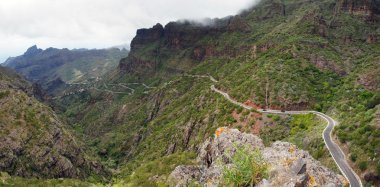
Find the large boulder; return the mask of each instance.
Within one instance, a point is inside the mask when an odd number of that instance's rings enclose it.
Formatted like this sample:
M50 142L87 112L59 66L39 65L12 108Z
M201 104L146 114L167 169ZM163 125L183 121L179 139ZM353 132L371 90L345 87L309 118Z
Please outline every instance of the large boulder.
M269 177L260 182L257 186L287 186L291 187L306 186L343 186L339 176L327 168L322 166L320 162L313 159L307 151L299 150L296 146L286 142L276 142L270 147L264 147L262 140L258 137L254 135L240 132L236 129L220 128L216 131L215 137L204 142L199 149L198 158L200 165L196 166L179 166L169 175L169 183L173 186L187 186L193 183L207 184L209 186L219 186L222 178L224 166L228 166L233 164L230 159L235 153L237 147L246 146L251 148L260 150L264 159L270 166Z

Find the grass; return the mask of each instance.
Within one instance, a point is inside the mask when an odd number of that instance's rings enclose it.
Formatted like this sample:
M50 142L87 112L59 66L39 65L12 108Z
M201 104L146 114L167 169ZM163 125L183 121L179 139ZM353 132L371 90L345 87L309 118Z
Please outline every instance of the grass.
M261 153L258 149L254 150L249 147L242 146L236 148L236 151L231 158L231 165L223 165L223 176L222 180L223 182L223 186L237 186L241 187L248 186L254 186L260 182L263 178L268 178L269 174L269 164L267 164L263 158Z

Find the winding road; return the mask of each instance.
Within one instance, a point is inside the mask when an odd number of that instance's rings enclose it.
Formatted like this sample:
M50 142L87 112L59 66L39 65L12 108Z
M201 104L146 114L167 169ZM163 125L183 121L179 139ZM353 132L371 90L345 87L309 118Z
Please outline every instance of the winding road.
M107 84L103 83L104 89L93 86L95 85L90 86L87 88L81 88L75 91L67 92L69 93L65 93L62 95L51 98L54 100L62 98L68 96L80 93L87 89L91 90L95 90L99 92L105 92L113 94L126 94L131 95L135 93L135 89L128 86L129 85L142 85L145 89L149 89L143 93L148 93L149 91L150 90L156 88L145 84L146 83L123 83L113 84L111 83ZM131 92L121 91L114 91L108 88L108 86L118 86L126 89L130 91ZM87 86L91 84L92 83L86 82L80 82L76 83L67 83L70 87L73 86L79 86L77 85Z
M333 158L335 162L339 168L341 172L349 182L351 187L361 187L363 186L360 179L347 162L346 157L344 153L337 144L333 141L331 136L333 128L337 125L337 122L332 118L327 115L320 112L314 111L284 111L284 112L277 110L267 110L259 109L258 111L262 113L281 114L307 114L311 113L316 115L328 122L327 126L324 130L322 135L324 142ZM212 84L211 89L212 90L220 94L230 102L234 104L249 110L254 108L249 106L232 99L229 94L218 89ZM218 82L210 76L209 75L210 80L214 82Z
M332 131L337 124L335 120L329 116L320 112L314 111L285 111L283 112L279 110L273 110L267 109L269 110L258 109L256 110L262 113L281 114L307 114L311 113L316 115L325 120L328 124L324 130L322 134L323 139L327 148L332 156L332 157L339 168L341 172L349 182L351 187L361 187L363 186L359 177L358 176L349 165L347 161L346 157L344 153L340 148L332 139ZM215 85L211 85L211 90L215 91L215 92L220 94L230 102L234 104L249 110L253 109L253 107L246 105L235 100L230 97L228 93L222 91L216 88ZM217 83L218 81L210 75L192 75L186 74L183 76L198 78L209 78L212 82ZM134 84L140 84L142 83L120 83L119 86L129 89L134 93L134 89L128 87L127 85ZM151 89L156 88L142 84L146 89ZM104 91L116 93L120 92L114 92L110 90L99 90L100 91ZM171 83L172 81L164 84L165 86ZM107 85L104 86L107 88Z

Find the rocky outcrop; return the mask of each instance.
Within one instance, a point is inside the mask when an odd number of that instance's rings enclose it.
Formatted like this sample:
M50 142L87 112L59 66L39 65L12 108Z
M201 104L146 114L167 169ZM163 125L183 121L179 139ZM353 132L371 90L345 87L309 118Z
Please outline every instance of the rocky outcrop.
M234 31L247 32L251 30L251 28L247 21L240 16L238 15L233 17L229 20L228 26L228 30L234 32Z
M39 86L40 84L44 84L45 85L45 89L44 89L45 91L54 95L55 94L57 94L56 91L61 92L61 90L62 90L67 86L68 86L61 78L57 78L51 81L47 82L43 80L38 82Z
M41 101L45 101L51 98L49 96L46 92L39 84L35 83L33 84L32 85L32 89L33 95L37 100Z
M135 54L131 54L127 57L129 58L122 59L119 65L119 68L121 72L128 73L135 73L144 72L149 73L155 70L159 63L156 59L143 59L137 56L133 55Z
M361 85L367 89L371 91L375 91L380 88L380 78L379 74L380 70L380 60L379 62L375 62L373 68L366 70L368 71L363 72L359 75L357 79L357 83Z
M264 147L262 140L257 136L250 134L242 133L235 129L219 128L214 139L211 138L203 143L199 150L198 159L200 165L196 166L179 166L170 174L169 179L172 186L186 186L195 181L212 186L218 186L221 180L223 171L223 165L227 165L231 164L231 158L235 153L237 147L244 146L248 146L254 149L260 150L265 161L270 165L269 177L256 186L306 186L306 184L313 186L342 186L341 177L331 171L312 158L308 152L296 148L296 146L286 142L276 142L270 147Z
M131 43L131 50L136 50L140 47L147 44L152 43L159 40L163 35L164 33L164 29L162 25L158 23L156 25L149 29L138 29L135 37Z
M31 47L27 49L27 50L24 54L24 56L28 57L32 57L42 52L43 51L42 49L38 49L36 45L35 45Z
M350 13L354 15L358 15L367 17L367 21L372 22L373 22L380 19L380 0L341 0L340 3L341 9Z
M341 67L334 62L326 59L323 56L313 55L314 54L310 55L310 62L312 63L318 68L322 70L329 70L336 73L337 74L343 76L347 74L342 67Z
M151 28L138 30L135 37L131 43L131 52L128 57L120 61L119 68L123 73L136 73L143 72L146 74L151 74L151 71L160 66L161 59L167 60L168 57L182 50L191 50L191 54L186 54L186 58L196 61L202 61L207 56L213 55L217 56L224 55L236 56L236 55L240 49L235 49L235 46L226 46L221 52L216 52L215 46L209 45L199 45L199 41L208 36L214 38L223 33L228 32L246 32L251 30L250 26L245 19L239 16L232 16L221 19L207 20L207 24L189 21L169 22L164 28L161 24L157 24ZM141 55L142 50L144 54Z

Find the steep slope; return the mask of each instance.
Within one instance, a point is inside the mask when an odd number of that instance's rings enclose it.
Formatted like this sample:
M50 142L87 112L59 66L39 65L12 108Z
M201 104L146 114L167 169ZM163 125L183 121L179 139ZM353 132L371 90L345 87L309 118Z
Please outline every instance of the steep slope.
M74 50L50 48L46 49L47 50L38 49L37 46L32 46L21 56L9 58L4 64L6 66L15 70L26 77L30 81L41 84L43 88L52 93L58 88L63 86L69 83L82 82L98 78L116 67L120 59L126 57L128 53L126 49L120 50L116 48L95 50L80 49Z
M12 70L0 67L0 132L0 171L13 175L25 177L50 178L79 178L84 179L90 176L96 176L100 179L109 175L105 168L91 156L87 154L82 143L72 136L66 125L62 123L54 112L47 106L41 103L33 97L32 85L26 81Z
M376 48L371 47L370 43L378 38L377 28L378 22L368 23L360 17L350 17L347 13L336 10L340 6L344 11L347 2L337 4L332 1L315 2L308 4L295 1L286 1L282 3L274 1L265 1L251 12L247 11L241 15L220 20L214 20L213 24L207 26L189 22L170 23L164 28L159 24L150 29L140 29L131 44L131 54L120 63L120 71L130 73L136 72L139 77L144 76L151 78L160 72L177 75L186 71L202 62L196 69L199 73L212 73L216 78L223 77L227 82L233 82L236 86L228 85L235 97L243 99L253 98L262 105L270 107L279 107L292 108L312 106L318 100L325 100L318 91L329 92L322 83L336 84L327 77L341 78L357 68L354 58L358 60L367 54L373 55L377 54ZM359 51L360 46L364 50L352 57L345 50ZM350 37L351 45L346 45L343 40ZM373 9L373 15L370 19L375 19L377 15ZM358 5L357 9L361 9L363 5ZM280 83L287 81L287 86ZM164 76L156 75L160 78ZM247 76L252 76L248 80Z
M131 174L136 170L145 172L140 179L129 176L133 184L146 184L147 179L154 182L154 176L169 175L168 170L165 165L159 174L146 168L153 168L149 163L170 163L170 167L183 162L184 158L193 158L193 154L204 140L212 135L216 128L227 125L242 126L234 114L243 112L211 91L209 87L213 84L209 79L190 75L211 75L220 81L214 85L220 89L227 92L235 99L243 103L248 102L262 108L293 110L311 109L325 112L339 120L340 124L335 131L336 136L342 144L352 164L366 181L376 184L380 173L379 152L379 93L380 27L378 0L344 1L336 0L306 1L286 0L282 1L264 0L258 5L236 16L212 20L207 25L193 22L173 22L164 26L157 24L153 28L138 30L136 36L132 42L130 55L121 61L118 68L109 79L98 84L126 84L139 83L132 87L137 90L132 94L98 93L87 91L58 101L65 115L86 138L87 142L113 167L119 166L123 175ZM266 121L266 117L253 111L242 111L256 117L250 126L245 126L241 130L258 131L255 121ZM326 147L316 139L316 150L326 153ZM312 142L301 141L303 147L309 147ZM261 122L263 129L273 124ZM290 121L285 121L285 127L293 126ZM143 84L157 88L146 89ZM296 128L302 133L303 128ZM311 155L319 155L313 151Z

